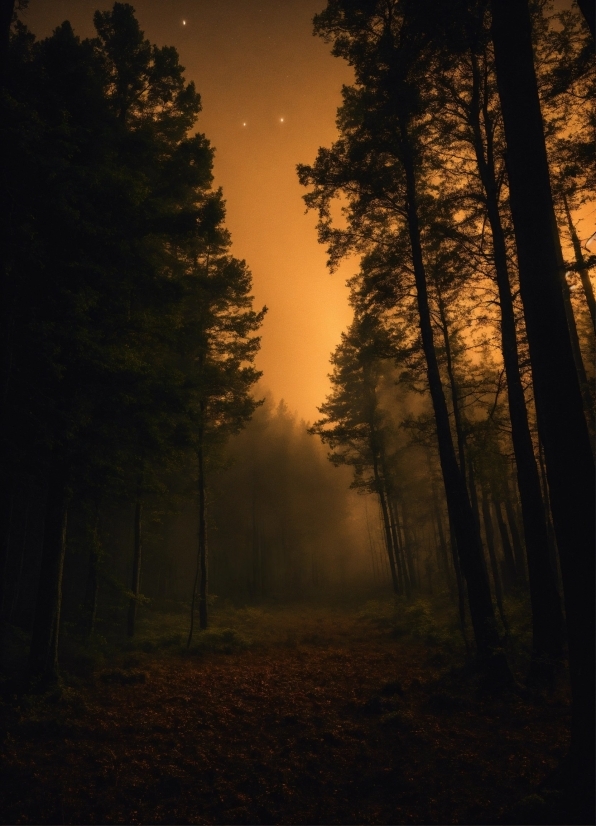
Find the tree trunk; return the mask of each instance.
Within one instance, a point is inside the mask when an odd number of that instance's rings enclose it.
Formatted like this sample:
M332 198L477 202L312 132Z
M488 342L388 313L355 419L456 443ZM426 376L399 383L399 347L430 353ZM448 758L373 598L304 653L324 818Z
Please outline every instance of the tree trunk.
M4 637L3 629L6 616L7 595L5 574L8 560L11 524L12 505L11 474L13 460L8 409L8 393L11 368L11 338L12 322L11 317L14 298L15 278L10 276L7 264L7 247L5 240L0 245L0 466L3 470L0 474L0 645ZM3 92L6 83L10 32L10 28L15 4L13 0L0 0L0 88ZM5 233L9 217L7 204L5 202L0 219ZM7 118L6 106L0 117Z
M44 681L54 681L58 676L58 650L62 593L62 586L66 540L68 506L70 498L68 464L61 447L55 447L52 453L50 468L47 501L46 500L41 565L30 651L29 666L32 676L40 678Z
M9 557L13 527L13 522L15 495L14 488L12 491L9 481L9 472L5 471L0 476L4 477L0 483L0 488L4 498L1 504L2 514L2 533L0 549L0 624L3 625L6 618L8 601L7 578L9 562ZM0 636L3 636L1 631Z
M504 494L504 502L508 525L512 540L516 570L521 581L527 584L527 579L524 558L524 548L518 526L517 516L512 503L509 485L507 485Z
M461 568L453 529L451 529L450 534L452 554L456 579L458 598L458 608L460 624L460 628L464 642L467 654L470 655L470 644L466 633L465 598L465 583L461 574Z
M578 5L590 30L593 40L596 36L596 12L592 0L577 0Z
M432 568L430 552L431 554L430 547L428 549L428 554L425 561L425 572L428 583L429 595L433 596Z
M378 578L377 573L377 567L375 555L369 521L367 503L365 498L365 516L367 531L369 542L369 547L371 555L371 562L373 577L373 583L376 584Z
M408 518L404 500L401 504L402 519L401 517L401 525L403 540L402 544L405 567L410 584L411 590L420 589L420 583L416 572L413 549L414 549L414 538L409 527ZM399 523L399 512L396 504L396 513L398 516L398 525Z
M390 516L384 489L375 469L375 481L377 485L377 493L381 509L385 538L385 542L390 569L393 588L395 594L399 594L399 586L396 568L395 555L393 545L393 540L391 531Z
M385 453L383 438L381 433L375 433L371 445L374 451L376 446L378 453L378 459L382 476L383 490L385 497L389 520L389 526L391 534L391 543L393 551L396 579L394 585L394 590L397 595L403 594L405 586L405 580L400 557L400 550L396 520L396 511L392 502L392 496L390 491L391 485L391 480L388 472ZM379 478L378 468L375 464L375 481ZM371 424L371 430L375 427Z
M85 601L83 639L87 641L92 637L94 629L97 611L98 593L98 561L97 554L95 549L91 549L90 554L88 578L86 588Z
M404 524L403 506L402 509L402 519L400 524L399 510L397 500L394 500L394 510L395 526L398 539L398 546L397 548L402 570L403 571L406 596L409 600L415 587L415 583L412 578L411 567L411 556L406 554L407 541Z
M399 585L396 566L397 549L394 545L391 523L386 482L386 477L381 475L381 469L378 464L383 462L381 436L377 431L374 419L374 412L377 406L376 391L365 374L365 382L369 394L370 418L368 423L369 431L369 443L373 465L373 476L381 510L385 539L386 548L389 562L393 589L395 594L399 594Z
M197 453L198 467L198 528L197 561L191 601L190 627L187 643L187 649L191 645L194 628L194 621L197 586L199 586L199 626L202 631L208 627L207 603L207 570L206 547L205 502L204 458L203 449L203 431L201 426L199 430L199 436ZM201 402L200 416L202 421L204 412L203 405Z
M397 504L396 499L388 496L388 502L390 511L392 534L394 545L398 577L400 585L399 594L405 594L408 599L411 597L411 586L405 564L405 560L399 537Z
M24 516L24 522L23 535L20 547L20 555L19 564L16 581L14 587L10 609L8 613L8 622L12 623L15 615L19 599L23 575L23 571L27 544L29 523L30 512L32 496L31 491L31 485L29 484L27 492L27 503ZM3 659L0 656L0 664Z
M99 517L97 517L93 533L90 550L88 575L85 593L83 612L83 640L88 641L92 636L94 629L97 610L98 592L99 583L98 576L99 555L98 551L99 545L98 525Z
M127 621L127 635L132 638L135 632L135 625L138 607L138 600L140 592L140 584L142 553L142 503L138 498L135 505L134 528L134 550L133 561L132 584L131 590L133 595L130 600L129 605Z
M466 454L465 447L466 447L464 430L459 401L459 394L454 372L452 352L448 326L443 299L439 289L437 287L438 302L437 300L445 349L446 359L446 368L450 386L452 401L453 413L458 449L459 466L462 476L466 479L466 462L465 458Z
M575 261L580 277L586 301L591 317L594 330L596 334L596 301L592 285L582 252L582 247L573 222L566 195L563 193L562 198L569 231L574 251Z
M4 87L6 81L8 58L10 35L10 28L15 4L15 0L0 0L0 88Z
M402 120L400 129L407 194L407 218L417 295L420 329L427 368L427 377L435 415L440 459L450 520L456 540L463 573L467 581L470 611L479 660L482 665L493 667L500 671L496 679L510 680L510 672L502 654L497 653L500 646L489 586L483 559L481 541L471 508L465 481L458 466L451 433L448 411L436 356L427 289L427 282L420 239L414 166L410 148L407 123Z
M430 458L430 454L427 454L428 468L429 476L431 480L431 487L433 514L436 525L441 567L444 569L445 581L452 599L455 595L455 585L449 560L449 556L447 544L435 482Z
M510 630L504 610L503 601L503 593L499 569L496 557L493 525L490 510L490 505L484 488L482 488L482 509L486 540L494 583L496 600L503 625L508 632Z
M518 581L518 575L510 539L506 524L503 515L499 498L493 493L493 501L496 518L500 536L503 553L508 586L515 586Z
M199 578L199 626L201 630L207 629L208 625L207 594L208 585L207 576L207 557L206 534L204 457L202 442L198 451L198 460L199 518L198 541L198 558L200 575Z
M561 655L563 628L563 616L553 571L549 559L549 542L545 508L543 500L519 366L516 326L509 274L506 243L500 215L491 122L486 101L482 105L486 146L486 156L480 121L480 79L477 63L472 56L474 91L470 114L477 164L486 197L486 208L492 235L495 272L501 312L501 342L508 394L508 402L525 541L531 597L533 631L532 654L533 662L542 662L545 657L556 659Z
M440 555L441 565L444 571L446 585L452 598L455 596L455 590L453 586L453 579L449 563L447 544L444 529L435 494L434 509L435 520L437 528L438 546Z
M466 462L466 436L459 398L459 391L455 375L449 330L444 303L440 290L437 288L439 314L440 316L446 356L446 368L451 392L454 422L458 447L459 468L464 480L468 478L468 486L471 506L479 536L481 536L480 529L479 507L472 463Z
M468 481L472 510L479 533L480 531L480 514L477 489L475 477L474 464L471 459L468 463ZM483 553L483 560L485 559Z
M567 321L571 346L584 406L584 411L589 430L592 437L594 429L592 421L594 404L592 394L583 359L576 322L571 300L571 291L563 270L561 273L561 285L565 310Z
M252 599L259 599L262 597L261 588L261 564L260 539L256 516L256 502L254 489L253 487L252 506L252 533L251 550L252 572Z
M546 522L548 541L549 562L552 570L555 574L559 593L562 589L562 583L559 576L558 559L559 557L556 538L549 506L546 510ZM544 450L541 442L539 440L538 453L538 462L540 470L541 486L545 503L550 503L550 496L544 461Z
M533 60L530 17L527 0L492 0L492 33L506 141L511 206L518 255L521 295L524 308L540 434L544 445L552 512L560 558L566 608L573 703L571 755L577 765L593 765L595 720L594 545L595 500L594 467L587 425L568 332L560 279L563 262L554 211L542 120Z
M399 545L398 535L396 527L395 516L391 498L388 494L387 498L388 510L389 508L390 526L395 558L398 587L397 593L400 595L404 595L405 583L402 567Z

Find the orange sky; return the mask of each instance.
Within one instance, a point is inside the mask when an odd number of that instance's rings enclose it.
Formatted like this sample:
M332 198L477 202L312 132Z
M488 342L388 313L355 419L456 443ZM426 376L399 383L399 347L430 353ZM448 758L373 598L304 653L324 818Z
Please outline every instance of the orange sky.
M335 119L342 84L351 82L350 70L342 60L331 57L328 46L312 35L312 16L325 6L325 0L137 0L133 4L145 36L159 45L174 45L178 50L188 78L194 80L204 102L198 125L216 147L215 182L222 186L227 204L227 224L232 233L234 255L246 259L253 273L256 305L270 307L262 332L262 348L257 364L264 371L263 384L306 419L314 420L328 390L329 357L351 317L345 281L356 267L347 265L332 277L325 268L325 250L317 244L314 214L306 215L294 167L300 162L313 162L318 146L328 146L336 138ZM91 36L93 10L110 8L113 3L102 0L31 0L23 19L39 38L68 18L79 36Z

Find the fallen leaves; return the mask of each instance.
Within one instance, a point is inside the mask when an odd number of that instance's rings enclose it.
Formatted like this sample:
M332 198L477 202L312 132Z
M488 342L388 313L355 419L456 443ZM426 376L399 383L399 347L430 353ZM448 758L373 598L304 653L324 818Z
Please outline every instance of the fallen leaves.
M479 699L468 677L439 670L425 644L374 635L323 647L319 642L191 657L146 654L136 669L113 669L51 706L13 710L5 743L2 821L8 823L494 823L514 800L529 795L562 756L567 744L568 709L563 701L540 707L521 697Z

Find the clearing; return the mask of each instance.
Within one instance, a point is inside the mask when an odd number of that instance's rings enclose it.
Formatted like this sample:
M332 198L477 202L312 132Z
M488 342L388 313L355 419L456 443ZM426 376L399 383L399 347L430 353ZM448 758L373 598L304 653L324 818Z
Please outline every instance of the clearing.
M452 617L444 627L434 621L427 604L420 601L396 614L391 601L373 601L360 606L222 609L214 611L213 628L197 636L189 655L181 644L187 616L179 612L147 615L133 650L122 651L92 665L74 657L62 688L45 696L14 695L1 705L7 732L4 743L2 823L293 823L574 823L560 793L540 791L540 785L561 759L568 745L569 703L564 688L543 694L524 692L496 698L480 691L477 678L467 671Z

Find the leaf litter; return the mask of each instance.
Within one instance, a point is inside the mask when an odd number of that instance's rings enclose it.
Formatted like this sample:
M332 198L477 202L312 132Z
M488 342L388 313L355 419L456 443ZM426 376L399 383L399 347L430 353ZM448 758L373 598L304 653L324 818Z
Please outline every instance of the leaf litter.
M397 637L375 619L320 610L317 615L277 611L278 639L184 657L181 650L139 652L116 667L42 698L15 698L1 706L6 730L3 752L1 817L4 823L68 823L329 824L554 822L556 808L539 788L568 748L569 706L564 690L532 696L527 692L498 697L480 694L476 678L456 655L437 657L438 646L404 634ZM263 626L273 618L260 615Z

